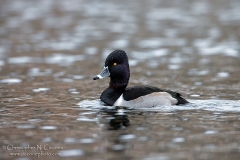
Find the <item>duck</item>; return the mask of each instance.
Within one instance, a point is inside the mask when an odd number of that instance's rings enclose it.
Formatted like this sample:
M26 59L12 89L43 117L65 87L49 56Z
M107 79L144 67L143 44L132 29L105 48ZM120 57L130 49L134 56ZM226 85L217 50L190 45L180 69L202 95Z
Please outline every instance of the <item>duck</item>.
M101 93L100 98L101 101L110 106L121 106L133 108L148 108L158 106L162 106L181 105L189 103L186 99L183 98L181 94L170 90L162 89L157 87L145 85L127 87L129 82L130 75L130 71L128 57L124 50L115 50L107 56L103 70L97 75L93 77L93 80L97 80L105 78L110 76L109 86Z

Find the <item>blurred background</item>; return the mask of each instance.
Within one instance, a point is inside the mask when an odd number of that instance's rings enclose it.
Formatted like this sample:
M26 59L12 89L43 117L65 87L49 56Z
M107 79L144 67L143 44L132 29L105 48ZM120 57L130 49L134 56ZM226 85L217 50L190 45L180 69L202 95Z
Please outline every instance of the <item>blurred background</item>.
M125 50L129 56L131 73L130 85L151 85L178 91L188 99L204 100L208 99L221 100L239 100L240 90L240 7L239 0L153 0L137 0L127 1L107 0L103 1L95 0L42 0L38 1L26 0L11 1L7 0L0 0L0 113L3 117L1 121L1 145L12 143L20 145L44 143L46 141L54 145L67 143L74 144L66 149L74 149L67 152L61 152L65 157L72 156L82 156L86 159L98 158L98 154L90 156L88 150L92 150L91 146L85 146L85 152L75 149L80 147L72 142L81 137L88 137L93 130L97 134L92 134L94 141L86 141L95 147L99 144L103 144L98 136L99 128L95 126L89 128L89 123L79 124L79 115L91 115L95 120L97 112L82 112L77 105L78 101L98 99L101 93L108 85L109 78L94 82L91 78L102 70L106 56L114 50L119 49ZM189 155L193 157L195 152L179 153L175 147L164 150L169 142L160 145L164 151L175 151L176 156L182 155L183 160ZM164 154L161 159L175 159L173 155ZM95 148L96 153L105 153L106 149L99 148ZM6 159L10 158L8 152L0 151ZM239 116L232 116L238 120L235 126L239 129ZM194 145L189 143L185 147L190 150ZM239 143L237 147L232 145L234 151L239 150ZM109 153L110 160L116 154ZM25 157L24 160L33 159L35 157ZM154 143L148 148L157 148ZM62 132L72 129L76 132ZM54 140L51 134L59 136ZM140 154L139 149L132 152ZM199 115L213 114L204 112ZM214 158L206 155L205 159ZM122 146L114 146L124 150ZM218 139L221 144L226 142ZM167 129L166 134L172 134ZM33 136L38 139L28 139ZM67 135L74 139L67 139ZM144 155L151 155L149 151ZM55 130L49 134L49 130ZM237 152L231 157L237 156ZM223 157L216 155L218 159ZM133 156L132 159L140 159ZM232 138L232 142L237 140ZM205 151L202 156L204 159Z
M40 81L58 83L55 81L76 82L76 87L81 85L81 80L92 86L91 77L102 69L106 56L115 49L123 49L128 53L131 67L131 83L149 84L181 91L188 96L196 98L219 98L236 99L239 94L239 55L240 17L238 0L225 1L213 0L193 0L167 1L163 0L137 1L101 1L95 0L87 1L81 0L59 1L52 0L34 1L25 0L15 1L8 1L2 0L0 7L1 24L0 33L0 49L1 83L21 82L22 84L27 81L30 88L32 83ZM107 79L101 82L94 82L95 87L91 87L88 91L95 90L90 95L96 98L96 94L108 85ZM100 90L99 83L103 85Z

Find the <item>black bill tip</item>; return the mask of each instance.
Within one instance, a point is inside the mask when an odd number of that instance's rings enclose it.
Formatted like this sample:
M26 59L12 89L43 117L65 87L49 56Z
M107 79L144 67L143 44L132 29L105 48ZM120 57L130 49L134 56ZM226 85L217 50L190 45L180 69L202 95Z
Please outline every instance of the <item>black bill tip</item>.
M93 80L97 80L101 78L97 77L99 76L95 76L94 75Z

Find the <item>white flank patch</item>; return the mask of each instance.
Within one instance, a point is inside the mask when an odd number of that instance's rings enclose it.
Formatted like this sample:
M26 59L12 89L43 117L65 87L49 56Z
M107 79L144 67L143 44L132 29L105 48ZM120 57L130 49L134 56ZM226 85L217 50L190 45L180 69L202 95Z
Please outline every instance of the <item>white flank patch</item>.
M127 101L123 99L123 94L120 96L114 104L114 106L121 106L137 108L145 108L157 106L161 105L162 106L168 106L175 105L177 102L178 101L169 94L170 93L164 92L155 92L144 96L138 97L139 98L133 100Z

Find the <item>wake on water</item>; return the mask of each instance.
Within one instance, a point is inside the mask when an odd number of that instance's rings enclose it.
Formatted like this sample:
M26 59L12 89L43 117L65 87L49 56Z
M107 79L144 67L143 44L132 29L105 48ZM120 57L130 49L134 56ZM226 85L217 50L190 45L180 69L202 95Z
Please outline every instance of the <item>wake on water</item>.
M126 108L129 109L134 109L150 111L168 111L187 110L205 110L223 112L240 112L240 100L189 100L190 103L185 105L181 105L165 106L156 106L149 108ZM117 107L113 106L107 106L102 102L98 99L96 100L84 100L78 103L79 107L83 108L100 109L114 109Z

